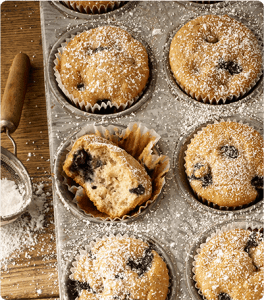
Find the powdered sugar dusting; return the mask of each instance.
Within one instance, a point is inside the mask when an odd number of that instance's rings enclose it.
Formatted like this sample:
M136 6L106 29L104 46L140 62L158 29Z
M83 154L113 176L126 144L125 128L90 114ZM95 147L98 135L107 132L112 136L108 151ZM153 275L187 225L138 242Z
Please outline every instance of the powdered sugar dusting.
M0 246L1 251L0 252L1 256L0 256L2 267L7 268L8 263L9 263L21 255L26 248L30 249L35 247L38 243L38 234L44 229L45 223L45 215L51 209L46 201L48 192L44 192L44 186L43 182L38 184L34 184L33 189L34 189L32 202L28 208L26 215L21 216L17 220L10 224L6 225L2 227L0 233L1 241L4 241Z

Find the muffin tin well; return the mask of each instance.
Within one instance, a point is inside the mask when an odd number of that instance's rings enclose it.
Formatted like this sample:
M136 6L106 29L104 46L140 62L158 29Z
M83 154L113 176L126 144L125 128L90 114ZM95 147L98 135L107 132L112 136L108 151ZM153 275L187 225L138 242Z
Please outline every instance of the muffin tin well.
M177 82L171 70L169 59L169 54L171 42L176 33L180 30L179 29L194 18L188 18L184 24L178 26L172 31L168 35L164 46L163 55L163 63L167 82L170 90L173 95L182 99L188 103L196 105L199 107L207 107L207 108L211 106L215 107L220 106L226 106L232 108L237 108L242 105L257 97L262 93L263 85L263 74L261 74L255 85L246 93L241 97L237 98L239 99L227 100L224 104L222 100L218 103L212 102L214 103L204 103L203 101L199 101L193 98L184 91ZM253 32L257 39L260 47L263 49L263 41L262 37L250 24L247 20L243 18L239 18L232 16L232 18L236 19L246 26ZM204 15L211 14L208 12L204 13Z
M244 207L239 207L233 210L232 209L228 210L224 207L220 207L217 205L210 204L210 206L203 203L199 200L192 190L188 180L187 175L185 171L185 154L188 145L197 132L199 132L202 128L211 123L211 124L215 122L211 121L204 124L202 124L191 130L185 135L180 138L176 146L174 154L173 167L174 177L177 183L177 185L182 195L187 201L190 205L196 209L201 209L208 212L224 215L225 214L233 215L234 214L247 213L253 210L258 207L262 206L263 202L263 194L259 196L256 200ZM241 122L248 125L253 128L259 132L263 135L263 125L260 120L255 119L251 118L242 117L238 115L234 115L229 117L221 118L226 121L229 120L237 122ZM220 121L222 120L215 120Z
M50 86L56 98L62 106L64 108L74 115L86 118L88 117L101 118L103 114L109 118L113 118L122 116L126 114L130 114L135 111L141 106L148 101L152 94L155 88L156 76L156 70L157 70L155 58L151 49L141 36L135 32L123 25L118 22L101 22L94 22L91 24L84 24L70 30L61 37L53 46L49 56L48 69L48 78ZM113 112L110 108L109 112L102 109L103 113L98 111L94 113L85 111L81 108L74 105L61 90L55 78L54 71L55 63L53 62L57 60L56 56L58 53L60 48L63 46L67 39L70 39L77 34L90 29L106 25L117 26L129 32L135 39L140 41L146 49L148 54L149 62L149 66L150 72L148 81L145 88L138 97L138 98L131 106L124 110L117 112Z
M196 288L196 283L194 279L194 266L195 256L198 254L201 247L203 245L213 237L222 232L236 228L247 229L251 228L252 230L259 229L263 228L263 222L257 219L251 220L244 218L239 218L241 219L231 220L215 224L208 229L207 229L196 238L192 245L190 245L189 249L186 249L187 252L185 268L185 279L187 283L189 293L193 300L203 300L205 299L202 295L200 290Z
M115 17L128 11L133 8L137 5L137 1L122 1L120 2L125 2L120 5L120 7L114 9L114 10L102 13L93 14L85 13L80 12L70 8L65 4L61 1L52 1L51 3L60 11L66 15L67 17L74 18L80 18L90 20L100 19L104 19L108 18Z
M110 124L106 125L97 124L95 125L84 128L80 131L75 132L68 137L66 141L62 143L58 150L56 157L54 168L54 176L56 189L61 200L64 205L71 211L73 215L82 220L86 220L91 222L100 223L107 223L105 222L113 223L124 222L126 223L134 221L142 216L151 210L153 210L162 197L162 189L158 196L152 199L148 200L144 203L138 208L132 211L127 215L121 218L117 218L111 219L110 217L106 218L99 216L94 216L90 214L84 212L74 201L74 194L69 190L69 186L66 182L67 177L63 170L63 165L69 151L74 141L75 141L80 137L88 133L93 133L97 130L104 133L105 129L110 131L114 128L121 130L126 129L126 127L121 125ZM159 150L156 145L153 148L153 153L157 155L161 154ZM70 185L77 188L78 184L72 182Z
M168 245L161 244L160 241L148 235L144 234L137 234L133 232L128 231L124 232L115 230L110 234L100 235L95 238L89 237L82 239L74 250L72 255L63 273L63 284L62 288L64 292L65 296L65 300L72 300L76 299L76 295L73 295L71 287L72 281L68 278L72 273L73 262L76 261L76 256L80 253L84 253L89 249L91 245L99 241L104 238L116 236L133 237L143 241L149 244L153 250L155 250L162 258L165 262L168 268L170 281L169 282L169 291L166 300L174 300L179 291L179 276L177 266L172 254L169 250Z

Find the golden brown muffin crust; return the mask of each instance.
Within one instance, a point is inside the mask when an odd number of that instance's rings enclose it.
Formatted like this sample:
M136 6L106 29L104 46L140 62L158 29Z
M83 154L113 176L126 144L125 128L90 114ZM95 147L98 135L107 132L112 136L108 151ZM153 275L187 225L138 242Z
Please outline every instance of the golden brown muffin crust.
M262 69L262 58L257 39L251 31L241 23L227 16L207 15L202 16L190 21L181 28L173 38L171 43L169 57L171 69L177 81L184 90L194 98L200 101L206 102L215 100L217 103L222 99L226 99L233 95L238 97L246 92L255 82L260 76Z
M142 44L136 40L127 32L120 28L112 26L103 26L86 31L74 37L67 45L63 52L57 68L60 74L61 81L64 87L73 97L86 104L89 103L93 106L97 103L98 104L109 101L118 106L122 104L126 105L128 101L135 100L143 90L146 85L149 76L148 55L146 50Z
M195 272L195 279L197 283L197 287L200 289L207 300L231 299L234 300L260 300L263 295L264 297L263 282L264 268L257 269L255 266L255 259L250 256L250 249L253 243L260 243L263 238L259 233L255 233L248 230L240 229L233 229L221 233L210 239L201 250L196 259ZM263 253L259 253L259 256L263 256Z
M112 237L97 242L91 250L91 255L87 255L80 259L74 274L74 279L79 281L86 282L92 287L94 287L94 275L95 273L101 285L101 289L95 290L97 295L92 295L90 291L83 291L79 299L109 299L120 299L125 300L128 296L130 299L153 300L165 300L168 293L169 279L168 270L166 264L157 252L151 249L148 244L135 238L119 237ZM84 260L90 262L85 264Z
M203 128L191 141L186 152L185 163L186 161L186 172L192 188L196 193L200 197L219 206L234 207L247 204L255 200L258 194L257 189L262 188L263 182L264 169L263 138L257 131L247 125L235 122L227 121L214 124L210 124Z

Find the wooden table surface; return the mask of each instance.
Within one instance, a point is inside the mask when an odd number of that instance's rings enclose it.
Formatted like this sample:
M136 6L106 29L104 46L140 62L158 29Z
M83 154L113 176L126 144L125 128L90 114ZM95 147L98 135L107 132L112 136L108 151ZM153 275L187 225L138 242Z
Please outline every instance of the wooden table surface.
M26 95L20 123L18 128L12 136L16 142L18 151L18 157L27 169L34 185L42 182L45 186L44 191L52 194L49 154L49 146L45 95L42 44L40 18L39 1L7 1L2 3L1 8L1 96L3 94L11 64L16 54L21 51L25 53L29 56L31 63L31 71ZM50 299L59 298L59 294L57 269L55 233L54 229L52 205L51 209L45 217L45 228L36 233L37 244L34 250L25 248L21 253L18 258L11 260L9 264L1 266L1 297L4 299ZM12 151L12 147L11 143L4 133L1 133L2 146ZM51 205L52 201L52 196L48 196L47 200Z
M18 128L12 136L16 142L18 151L17 150L18 157L27 169L32 180L32 184L44 183L45 187L44 190L52 195L52 187L49 156L50 158L44 82L44 76L39 1L4 1L1 6L1 95L3 95L10 67L14 57L17 53L22 52L26 53L29 57L31 62L31 71L26 95L20 123ZM41 230L34 233L37 243L35 247L25 248L14 259L10 259L9 264L1 264L1 297L4 299L17 299L21 300L32 299L59 299L59 293L56 252L56 243L53 213L52 206L52 196L47 196L46 200L52 209L45 214L45 227ZM2 146L12 151L12 144L3 132L1 135L1 142ZM6 241L0 241L2 244Z

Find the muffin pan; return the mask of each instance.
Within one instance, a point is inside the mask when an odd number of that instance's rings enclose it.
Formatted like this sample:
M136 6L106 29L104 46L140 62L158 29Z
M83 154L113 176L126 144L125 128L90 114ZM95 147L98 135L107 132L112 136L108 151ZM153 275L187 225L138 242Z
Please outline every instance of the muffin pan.
M65 202L66 196L62 195L64 201L60 200L60 196L55 189L56 184L60 184L61 177L53 176L53 196L58 255L58 268L61 299L66 299L67 295L65 288L67 278L67 269L72 260L76 246L87 240L91 240L99 236L111 234L116 231L131 232L135 235L146 235L162 246L171 255L174 267L180 271L176 275L176 279L179 283L179 288L169 299L190 300L188 284L184 275L186 270L185 261L189 258L186 246L200 236L200 232L214 224L228 220L234 222L242 215L249 220L261 219L263 210L263 201L240 211L215 213L215 209L204 206L195 199L189 190L182 168L182 150L188 138L200 125L224 118L240 118L258 129L263 117L263 89L260 82L246 98L227 105L210 105L198 103L179 91L172 93L165 64L169 37L179 28L189 20L203 14L227 14L242 21L260 36L262 35L263 5L258 1L245 2L233 1L216 4L190 4L173 1L154 1L130 2L116 11L101 15L88 16L75 12L69 12L57 7L54 2L40 1L46 96L46 103L49 128L50 155L52 172L56 174L55 164L60 145L67 142L70 136L81 129L87 124L110 124L127 126L131 122L143 123L147 128L155 130L161 137L158 144L160 152L170 157L171 165L160 199L152 206L145 210L141 217L127 222L93 222L80 216L76 217ZM79 32L86 28L90 28L107 24L124 26L132 35L140 40L147 48L150 58L152 76L149 85L137 103L122 113L106 115L89 114L71 105L57 87L53 71L55 55L58 48L72 32Z

